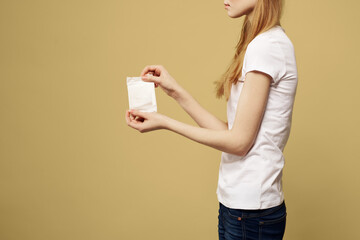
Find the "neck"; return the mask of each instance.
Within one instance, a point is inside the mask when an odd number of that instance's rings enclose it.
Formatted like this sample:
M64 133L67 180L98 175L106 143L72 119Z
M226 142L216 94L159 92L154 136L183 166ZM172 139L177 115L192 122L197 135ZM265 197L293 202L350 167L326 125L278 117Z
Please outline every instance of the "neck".
M252 23L253 17L253 11L252 11L248 14L247 15L248 19L250 23Z

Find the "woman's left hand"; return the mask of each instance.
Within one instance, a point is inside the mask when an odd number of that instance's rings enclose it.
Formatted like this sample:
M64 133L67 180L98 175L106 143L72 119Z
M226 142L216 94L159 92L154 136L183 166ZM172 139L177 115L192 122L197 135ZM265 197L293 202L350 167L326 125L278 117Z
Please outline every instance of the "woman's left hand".
M137 130L142 133L146 132L160 129L164 129L166 121L165 116L156 112L141 112L137 110L127 110L126 113L125 117L126 119L127 125Z

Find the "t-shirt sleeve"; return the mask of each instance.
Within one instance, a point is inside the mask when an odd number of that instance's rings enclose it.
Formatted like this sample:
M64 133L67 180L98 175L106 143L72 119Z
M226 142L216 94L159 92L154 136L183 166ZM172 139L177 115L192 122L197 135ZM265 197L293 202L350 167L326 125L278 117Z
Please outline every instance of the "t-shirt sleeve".
M267 37L263 37L259 38L256 38L248 45L245 56L244 61L244 73L255 71L259 71L267 74L272 77L273 82L276 83L285 75L286 71L286 67L283 53L278 43Z

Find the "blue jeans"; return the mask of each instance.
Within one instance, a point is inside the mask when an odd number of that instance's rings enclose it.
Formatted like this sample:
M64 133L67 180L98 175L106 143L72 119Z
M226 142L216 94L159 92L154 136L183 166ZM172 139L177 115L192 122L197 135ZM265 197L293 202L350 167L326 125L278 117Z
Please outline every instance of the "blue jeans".
M219 240L282 240L285 231L286 219L286 206L284 202L278 206L266 209L256 210L245 210L228 208L219 202L218 230L219 236Z

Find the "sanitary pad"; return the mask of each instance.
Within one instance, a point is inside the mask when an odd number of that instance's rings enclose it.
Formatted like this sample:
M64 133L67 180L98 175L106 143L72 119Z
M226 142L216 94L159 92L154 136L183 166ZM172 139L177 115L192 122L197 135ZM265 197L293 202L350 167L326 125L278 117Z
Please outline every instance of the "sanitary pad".
M129 102L129 109L134 109L138 110L142 112L157 112L157 106L155 92L155 86L153 82L145 82L140 78L142 77L127 77L127 83Z

